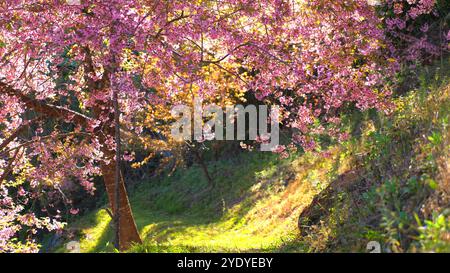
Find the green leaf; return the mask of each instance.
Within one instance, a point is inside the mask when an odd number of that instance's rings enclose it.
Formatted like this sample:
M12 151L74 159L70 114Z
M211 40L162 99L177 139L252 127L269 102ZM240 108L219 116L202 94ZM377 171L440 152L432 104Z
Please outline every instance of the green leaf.
M439 186L437 182L436 181L432 179L428 179L427 182L431 189L436 190L438 187Z
M414 217L419 227L420 226L421 227L422 225L423 227L422 222L419 217L417 213L414 213Z
M444 215L440 215L437 220L437 223L439 227L445 227L445 223L446 223Z

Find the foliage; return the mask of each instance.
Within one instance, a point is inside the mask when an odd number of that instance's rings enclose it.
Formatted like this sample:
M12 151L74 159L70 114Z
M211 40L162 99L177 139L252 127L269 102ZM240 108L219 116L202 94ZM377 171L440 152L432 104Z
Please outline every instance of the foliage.
M361 173L356 177L343 179L348 183L339 180L333 182L334 193L323 196L319 205L320 209L312 209L319 213L312 223L308 233L300 240L312 246L312 251L366 251L366 246L369 241L377 241L381 243L383 252L446 252L450 243L448 239L448 207L449 203L448 182L448 162L449 140L448 119L450 106L448 70L448 60L442 64L438 63L431 67L423 67L420 72L421 86L416 90L412 90L406 95L395 99L396 111L390 116L377 115L373 117L368 115L361 119L362 134L349 142L348 153L352 158L354 168ZM320 244L314 244L320 237L324 242ZM337 196L345 196L344 200Z
M450 220L443 214L434 214L432 220L426 220L424 225L419 219L418 224L420 227L419 233L420 231L419 239L421 246L420 246L423 251L432 252L437 252L446 253L450 252L450 237L449 239L450 231Z

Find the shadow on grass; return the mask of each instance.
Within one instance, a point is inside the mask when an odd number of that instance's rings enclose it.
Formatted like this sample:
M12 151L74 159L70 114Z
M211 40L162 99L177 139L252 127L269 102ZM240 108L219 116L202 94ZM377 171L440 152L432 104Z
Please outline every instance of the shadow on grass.
M189 232L198 236L205 236L205 240L224 231L230 230L241 223L246 214L253 208L258 198L258 193L250 190L256 183L261 183L265 187L269 187L280 174L278 155L244 152L237 158L218 161L210 163L209 167L217 186L212 190L199 196L195 194L201 192L208 184L200 168L196 166L176 171L172 176L143 182L130 193L130 200L137 225L143 240L157 244L170 241L174 236L183 236ZM83 240L88 247L84 250L91 252L111 251L112 247L107 243L112 240L113 233L109 224L105 224L106 219L102 212L97 212L76 224L76 226L82 227L85 232ZM177 249L196 249L206 251L204 247L180 246L162 248L161 252L170 249L176 252ZM148 244L147 249L152 249L155 247ZM286 170L285 175L290 176L290 172ZM234 209L231 215L227 211ZM226 222L226 226L221 226L222 222ZM93 229L90 235L89 229ZM96 221L92 220L96 217Z

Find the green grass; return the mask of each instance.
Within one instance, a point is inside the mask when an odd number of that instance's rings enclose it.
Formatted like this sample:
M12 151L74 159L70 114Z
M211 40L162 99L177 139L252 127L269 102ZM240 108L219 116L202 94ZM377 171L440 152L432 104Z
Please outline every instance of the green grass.
M137 225L145 244L136 246L129 251L142 252L223 252L276 251L290 242L295 241L297 230L297 219L303 207L309 204L316 193L320 191L320 184L332 179L331 173L336 172L336 157L325 160L309 154L282 160L276 155L265 153L247 152L234 159L210 163L209 169L217 186L211 191L197 196L207 185L200 168L193 167L176 171L172 176L143 182L131 192L130 198ZM112 251L111 241L112 235L109 216L105 210L99 210L83 217L70 225L71 229L81 231L80 241L82 252L93 252ZM303 246L297 245L292 251L301 251Z

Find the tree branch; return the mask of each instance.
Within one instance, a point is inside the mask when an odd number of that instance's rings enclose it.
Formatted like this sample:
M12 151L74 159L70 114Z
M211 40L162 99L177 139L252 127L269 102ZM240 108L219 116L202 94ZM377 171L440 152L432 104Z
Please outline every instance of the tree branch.
M66 121L71 121L82 126L87 126L89 121L91 121L91 118L87 116L72 110L59 106L49 104L45 102L30 98L22 93L22 91L18 90L3 82L0 82L0 91L9 95L17 98L23 102L27 107L32 109L37 112L42 114L46 117L50 118L54 118Z

